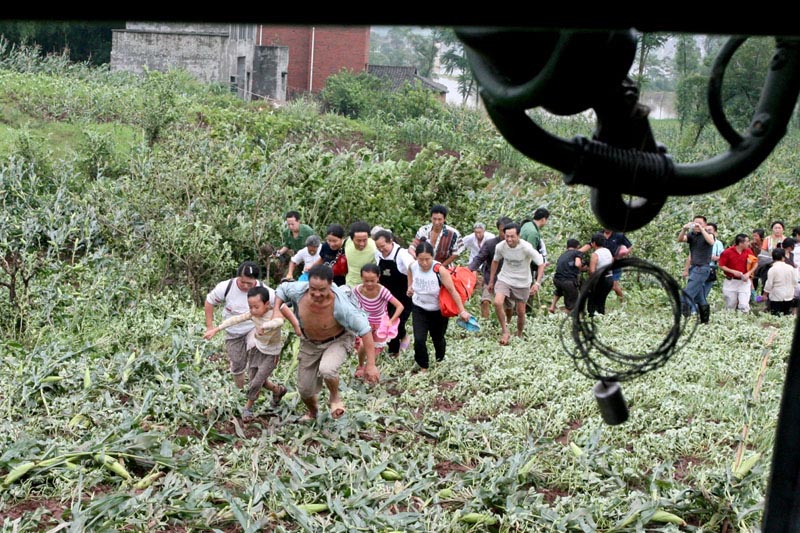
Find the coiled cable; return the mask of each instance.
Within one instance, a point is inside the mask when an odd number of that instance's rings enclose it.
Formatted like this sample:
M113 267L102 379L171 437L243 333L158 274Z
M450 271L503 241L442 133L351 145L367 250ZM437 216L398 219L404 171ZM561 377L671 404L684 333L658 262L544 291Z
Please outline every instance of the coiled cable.
M623 258L600 269L589 278L582 288L576 305L571 314L566 318L560 334L561 344L574 362L577 370L588 377L605 382L616 382L628 380L660 367L664 365L673 354L688 343L696 330L698 323L697 319L686 337L690 319L682 313L681 297L683 292L675 279L664 270L652 263L638 258ZM601 341L598 334L599 323L594 315L589 314L586 310L588 300L603 278L613 270L619 269L647 274L655 278L668 295L673 322L666 335L659 345L653 350L639 355L624 353ZM571 338L575 348L568 346L566 330L571 331ZM566 328L568 320L572 321L571 328ZM680 346L678 342L683 335L684 339Z

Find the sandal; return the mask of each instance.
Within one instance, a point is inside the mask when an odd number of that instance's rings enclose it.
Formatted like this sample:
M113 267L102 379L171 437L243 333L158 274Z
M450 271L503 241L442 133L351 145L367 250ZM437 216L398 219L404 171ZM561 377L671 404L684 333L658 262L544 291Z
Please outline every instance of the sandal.
M242 411L241 415L243 423L244 422L249 422L253 420L254 419L254 415L251 409L245 408Z
M287 388L282 385L278 385L279 388L277 392L273 392L273 396L271 404L272 408L277 408L279 405L282 399L287 393Z

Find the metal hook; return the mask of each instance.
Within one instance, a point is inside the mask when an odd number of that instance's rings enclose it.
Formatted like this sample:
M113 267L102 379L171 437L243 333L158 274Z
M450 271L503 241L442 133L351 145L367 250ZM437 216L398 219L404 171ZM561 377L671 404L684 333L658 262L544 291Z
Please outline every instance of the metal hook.
M616 229L616 231L627 232L642 228L657 216L667 199L666 195L655 198L634 197L628 200L624 199L622 193L607 189L592 188L590 194L590 205L597 219L603 227Z

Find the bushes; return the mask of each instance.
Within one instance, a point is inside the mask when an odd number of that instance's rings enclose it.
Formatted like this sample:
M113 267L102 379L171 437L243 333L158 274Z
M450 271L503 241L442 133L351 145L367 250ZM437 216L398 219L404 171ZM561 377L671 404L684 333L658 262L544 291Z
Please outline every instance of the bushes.
M88 178L95 178L101 175L117 176L121 171L120 164L117 157L114 137L109 133L90 128L84 131L82 140L78 148L79 168Z
M319 94L325 111L337 113L353 119L363 119L378 116L390 122L398 122L422 116L440 116L443 112L443 106L436 98L432 92L407 82L394 92L389 83L377 77L364 72L356 73L343 71L328 78L325 89Z
M320 96L325 111L337 113L350 118L364 118L376 112L379 107L380 93L388 88L387 84L376 77L363 72L356 74L344 71L329 77Z

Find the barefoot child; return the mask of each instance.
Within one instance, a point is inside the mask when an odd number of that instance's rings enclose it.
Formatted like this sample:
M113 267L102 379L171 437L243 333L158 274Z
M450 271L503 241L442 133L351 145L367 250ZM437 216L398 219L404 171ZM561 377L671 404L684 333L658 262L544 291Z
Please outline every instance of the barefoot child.
M287 391L285 386L272 383L268 379L276 367L281 349L281 327L285 319L280 317L267 320L267 313L271 310L274 303L274 291L264 286L257 286L248 290L247 297L250 312L228 318L216 327L207 330L204 335L204 339L209 340L222 330L247 320L252 320L256 328L250 332L247 340L249 367L249 387L247 393L247 400L242 413L242 419L247 422L253 419L252 408L263 386L273 392L272 406L276 408Z
M390 339L387 335L387 329L391 329L391 325L395 326L394 336L397 334L396 330L399 318L403 311L404 307L400 301L392 295L390 291L379 283L380 269L376 264L366 264L361 269L361 275L362 283L358 285L352 290L361 308L367 313L375 344L375 352L377 356ZM359 364L354 376L360 379L364 374L364 366L366 362L366 357L363 347L360 342L360 338L356 338L356 347L358 351ZM393 305L395 310L393 315L389 318L387 312L387 304Z

